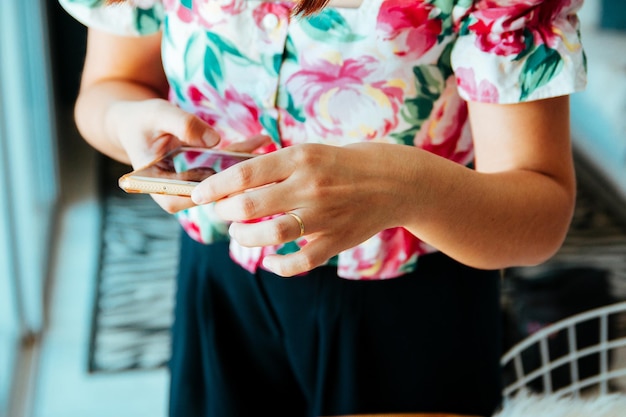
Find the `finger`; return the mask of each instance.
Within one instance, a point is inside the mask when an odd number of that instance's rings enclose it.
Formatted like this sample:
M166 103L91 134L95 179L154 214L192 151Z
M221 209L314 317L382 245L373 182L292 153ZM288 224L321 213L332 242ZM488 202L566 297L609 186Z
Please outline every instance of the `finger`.
M205 204L247 190L270 184L281 182L291 174L295 169L294 165L290 161L289 157L281 153L287 149L283 149L272 153L261 155L239 163L206 179L195 188L192 194L192 200L197 204Z
M293 190L291 185L286 181L263 186L223 198L215 202L214 209L216 214L224 220L238 222L262 218L300 208L304 197L300 194L302 189Z
M205 147L212 147L218 144L220 140L219 134L207 123L198 117L168 102L159 102L158 106L169 106L165 111L155 111L154 125L156 130L155 137L161 136L167 134L171 134L175 136L182 142L190 146Z
M287 277L295 276L309 271L317 267L325 264L332 257L323 238L309 242L297 252L286 255L269 255L264 258L262 262L264 268L280 276Z
M230 236L241 245L247 247L255 247L276 245L296 240L304 234L304 226L300 224L301 220L296 219L293 212L292 214L287 213L268 220L252 223L245 223L235 222L231 223L229 230Z
M165 211L170 214L173 214L184 209L189 208L195 206L192 200L188 197L179 196L175 196L156 194L151 194L151 196L158 205Z
M266 135L256 135L244 141L233 143L225 147L225 150L236 152L250 153L261 147L266 145L271 142L271 137Z

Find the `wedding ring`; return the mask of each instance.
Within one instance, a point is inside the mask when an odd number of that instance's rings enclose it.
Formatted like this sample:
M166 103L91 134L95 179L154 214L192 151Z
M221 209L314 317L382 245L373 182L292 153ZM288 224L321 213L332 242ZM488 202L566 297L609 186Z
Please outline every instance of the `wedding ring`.
M305 232L305 229L303 221L299 216L292 212L286 212L285 214L292 216L298 223L300 230L300 232L299 237L303 236Z

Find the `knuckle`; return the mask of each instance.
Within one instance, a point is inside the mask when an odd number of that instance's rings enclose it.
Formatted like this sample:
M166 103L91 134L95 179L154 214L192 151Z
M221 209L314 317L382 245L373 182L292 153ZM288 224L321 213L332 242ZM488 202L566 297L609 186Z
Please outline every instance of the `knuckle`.
M198 119L192 113L187 113L182 116L182 127L181 134L184 136L180 139L186 140L185 139L193 138L197 136L198 124Z
M309 271L315 268L317 265L313 258L308 254L301 253L298 260L297 267L300 271Z
M318 146L315 144L304 144L302 145L293 147L294 156L293 157L294 161L299 165L316 165L320 157L320 152L318 152Z
M232 172L236 183L239 187L244 189L249 188L252 182L253 178L253 173L252 169L249 165L244 163L240 163L229 168Z
M257 209L257 205L254 199L249 196L241 196L240 206L243 217L247 219L251 219L256 217Z
M314 176L309 179L308 186L309 191L313 198L317 200L321 199L327 196L332 187L332 178Z
M277 223L273 231L273 235L272 237L274 242L281 243L289 240L291 232L290 224L286 222L277 222Z

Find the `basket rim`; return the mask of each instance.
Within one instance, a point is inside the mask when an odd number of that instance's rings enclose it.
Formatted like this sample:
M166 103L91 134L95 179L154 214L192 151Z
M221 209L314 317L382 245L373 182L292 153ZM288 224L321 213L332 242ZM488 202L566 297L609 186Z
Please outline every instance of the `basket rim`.
M528 336L524 339L514 345L506 352L502 355L500 363L503 366L507 364L524 350L541 340L546 338L550 335L561 330L576 324L590 319L606 317L606 316L626 311L626 301L622 301L616 303L582 312L560 320L549 325Z

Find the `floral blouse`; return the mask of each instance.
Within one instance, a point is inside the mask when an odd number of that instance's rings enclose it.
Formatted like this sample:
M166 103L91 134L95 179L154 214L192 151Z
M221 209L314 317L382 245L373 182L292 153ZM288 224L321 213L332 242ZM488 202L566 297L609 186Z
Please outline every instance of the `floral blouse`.
M136 36L162 31L162 53L165 71L170 83L170 101L208 122L222 135L221 147L257 134L269 134L274 141L261 152L268 152L298 143L313 142L339 146L355 142L372 141L416 146L463 165L472 164L473 152L466 101L514 103L570 94L583 89L586 83L586 65L576 13L584 0L364 0L358 8L330 7L308 18L290 16L294 3L289 0L134 0L121 5L104 6L104 0L59 0L68 11L85 25L123 35ZM413 270L420 255L437 251L402 228L384 230L358 246L339 254L328 262L338 267L339 276L351 279L388 279ZM228 239L228 226L215 215L210 204L181 211L176 216L189 236L205 244ZM247 248L230 241L231 258L250 271L255 271L266 254L296 252L307 240L303 238L279 246Z

